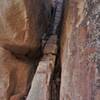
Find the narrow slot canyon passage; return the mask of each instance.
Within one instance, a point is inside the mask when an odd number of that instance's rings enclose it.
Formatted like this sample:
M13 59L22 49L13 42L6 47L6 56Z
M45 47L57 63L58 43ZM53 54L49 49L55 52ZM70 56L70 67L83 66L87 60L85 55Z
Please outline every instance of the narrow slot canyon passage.
M42 40L43 46L42 44L43 50L42 48L43 52L43 55L40 61L39 62L39 66L38 64L37 69L33 79L31 88L28 95L27 100L42 100L40 99L47 100L59 100L60 92L60 82L61 74L60 57L60 41L61 27L63 15L64 7L64 0L54 0L52 5L54 5L51 8L51 15L49 24L47 32L49 33L44 33L43 36ZM46 80L46 84L45 82Z
M0 100L100 100L100 0L1 0L0 3Z

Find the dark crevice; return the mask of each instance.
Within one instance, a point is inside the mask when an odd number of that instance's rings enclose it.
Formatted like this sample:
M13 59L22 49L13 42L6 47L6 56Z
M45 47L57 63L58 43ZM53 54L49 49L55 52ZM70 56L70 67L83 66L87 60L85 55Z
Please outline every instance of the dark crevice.
M61 68L60 64L61 66L60 61L60 54L58 49L58 52L56 60L54 72L53 72L51 80L51 100L59 100L59 93L60 95L59 91L60 93L60 89L61 75Z
M60 37L62 30L62 24L63 14L62 12L62 17L59 25L57 29L58 40L57 43L58 49L56 57L55 67L54 71L52 75L51 81L50 85L51 83L51 88L50 93L51 91L51 96L50 100L59 100L60 98L59 99L60 95L60 91L61 77L61 62L60 57L61 59L60 54Z
M52 76L51 83L51 100L59 100L60 95L60 91L61 77L61 66L60 53L60 47L59 49L56 57L55 68Z
M62 14L60 22L57 28L56 34L57 32L58 39L57 43L58 49L56 57L55 67L54 71L52 75L51 81L50 85L51 83L51 90L50 88L51 96L50 100L60 100L60 92L61 78L61 62L60 58L61 60L60 53L60 40L62 39L60 39L62 31L63 19L64 15L63 17L64 11L64 2L63 4L63 9L62 7L63 11L62 9ZM65 3L65 0L64 1Z
M67 0L62 1L64 2L63 5L63 9L62 7L63 11L62 9L62 14L60 22L57 29L58 41L57 42L58 50L56 58L55 67L54 71L52 75L51 82L51 91L50 89L51 93L51 97L50 100L60 100L60 92L61 78L61 59L60 55L61 57L60 52L60 43L61 37L60 39L62 31L63 26L62 28L63 23L64 11L65 5L65 1Z
M57 43L57 45L58 49L57 54L54 54L51 52L44 55L48 55L50 54L56 56L55 66L54 69L50 82L50 88L49 86L50 90L49 93L50 91L50 100L59 100L60 95L60 91L61 77L61 64L60 60L61 62L60 57L61 59L60 54L60 39L62 28L62 24L63 14L64 8L64 4L63 2L62 14L59 24L56 31L55 36L56 34L58 38ZM42 40L43 41L45 42L42 44L42 50L44 49L45 45L46 45L48 40L49 40L50 36L53 35L52 30L53 32L54 23L55 15L55 11L51 11L52 14L51 15L50 22L48 23L50 23L48 28L47 31L48 29L47 33L43 33ZM30 78L30 82L32 80L34 76L33 72L32 71L30 75L33 76ZM38 60L35 66L38 66L38 63L40 59L38 59ZM41 56L40 58L43 56L43 53L42 53L43 51L41 53L42 55ZM52 10L56 10L54 9L52 8ZM36 72L36 69L35 70ZM30 90L30 87L29 88Z

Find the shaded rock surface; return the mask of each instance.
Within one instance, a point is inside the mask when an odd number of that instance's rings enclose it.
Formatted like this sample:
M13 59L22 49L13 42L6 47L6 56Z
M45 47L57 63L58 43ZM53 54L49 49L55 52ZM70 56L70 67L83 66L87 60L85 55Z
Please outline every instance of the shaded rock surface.
M47 2L46 0L45 1L41 0L42 1L36 0L25 0L19 1L21 0L1 0L0 3L0 36L0 44L4 46L6 48L10 50L15 53L20 54L25 54L29 52L33 52L40 46L40 42L42 33L46 31L47 27L44 26L48 26L49 15L50 11L50 3L48 3ZM49 5L47 7L47 4Z
M0 0L0 100L25 100L29 89L30 85L31 78L36 66L36 62L37 58L36 58L39 54L41 50L37 50L40 48L41 44L41 36L46 30L47 32L47 27L49 23L50 9L50 5L51 7L50 1L44 0Z
M37 65L37 69L33 79L31 88L29 92L28 96L26 100L50 100L51 96L50 98L50 85L51 87L50 83L53 71L54 71L56 57L57 51L57 37L56 35L52 35L47 42L47 43L44 49L42 50L44 51L43 54L44 52L43 56L40 61L38 67Z
M32 66L33 65L29 62L24 60L16 59L16 57L7 50L3 49L5 48L0 47L0 100L20 100L20 99L25 97L27 94L27 93L29 86L28 87L29 83L27 82L29 82L29 78ZM14 96L14 98L17 97L17 99L11 99L12 97L10 96Z

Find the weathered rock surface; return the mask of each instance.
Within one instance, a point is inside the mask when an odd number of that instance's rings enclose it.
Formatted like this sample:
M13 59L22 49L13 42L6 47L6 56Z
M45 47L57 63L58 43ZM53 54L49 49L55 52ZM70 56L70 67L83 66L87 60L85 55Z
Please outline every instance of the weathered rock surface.
M65 0L64 3L65 7L63 23L62 32L60 39L62 39L58 42L57 38L60 37L54 34L61 30L57 29L60 25L59 24L61 16L63 9L62 8L63 0L59 0L55 15L55 18L52 18L54 22L49 24L49 17L51 17L51 6L52 2L57 0L1 0L0 3L0 100L51 100L49 99L55 100L59 98L59 100L100 100L100 0ZM42 45L43 56L40 60L35 74L33 79L31 89L30 87L30 83L32 76L31 76L34 69L36 57L40 52L39 49ZM49 83L54 82L54 78L53 74L59 70L54 71L56 66L61 66L61 86L56 87L55 83ZM52 23L53 32L49 31L53 35L48 34L49 38L44 34L43 40L41 39L43 34L48 31L48 25L50 26ZM51 98L49 96L56 96L56 93L59 97ZM59 50L57 50L59 46L57 46L60 41L61 42ZM61 52L61 56L57 55L57 51ZM60 75L58 77L59 81L58 85L60 85ZM56 7L55 1L52 7ZM60 97L59 95L59 92L55 93L57 90L60 91ZM52 92L54 88L56 91ZM33 57L35 60L32 61ZM61 64L59 63L61 59ZM50 89L51 86L51 91ZM59 73L60 74L60 70Z
M57 49L57 37L58 36L54 35L52 36L51 36L47 42L47 43L44 49L44 54L40 62L39 63L38 68L37 66L37 70L35 74L34 78L32 82L32 85L27 98L26 100L50 100L50 82L52 74L54 70L56 57Z
M30 75L35 66L31 66L34 65L34 61L32 61L33 58L38 55L36 52L37 52L41 42L41 37L42 33L46 31L48 24L49 17L48 17L50 13L50 1L48 2L46 0L5 0L0 0L0 100L25 100L29 88L30 82ZM30 61L30 59L26 57L28 54L32 56L33 54L33 57ZM47 7L47 2L48 4L48 6Z
M100 53L97 52L100 52L100 17L100 1L98 0L69 0L69 2L66 2L66 9L64 14L64 18L63 29L61 40L61 60L62 74L61 83L60 100L100 100L100 92L99 87L96 86L96 72L99 69L100 65L100 64L96 62L100 62Z
M31 64L23 60L18 59L7 50L3 49L5 48L0 47L0 100L21 100L22 97L23 99L26 95L29 87L28 84L30 73L32 66ZM18 98L16 99L12 99L11 95L12 96L14 97L12 98Z
M12 52L20 54L25 54L31 51L32 52L34 52L40 45L40 40L42 32L46 31L46 28L48 28L44 26L48 26L48 18L50 11L50 4L45 0L46 1L40 0L42 1L36 0L17 0L1 0L0 3L0 44L4 46L6 48L11 50ZM48 7L47 5L48 3Z

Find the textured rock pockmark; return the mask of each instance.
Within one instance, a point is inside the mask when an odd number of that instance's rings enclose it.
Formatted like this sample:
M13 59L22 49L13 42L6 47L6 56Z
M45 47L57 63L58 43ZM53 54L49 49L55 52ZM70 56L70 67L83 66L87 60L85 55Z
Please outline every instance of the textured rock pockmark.
M95 93L93 94L97 95L93 98L96 100L99 100L100 99L99 94L100 96L100 90L99 85L100 87L100 80L99 82L100 78L100 67L99 69L100 65L99 63L100 61L100 2L99 0L95 0L93 1L88 1L87 3L88 9L87 7L88 15L88 19L90 23L89 24L89 28L88 26L89 30L89 37L88 41L87 46L91 48L95 48L95 52L90 55L89 56L91 61L95 63L96 65L96 69L95 67L96 72L95 75L96 73L95 82L95 91L94 89Z

